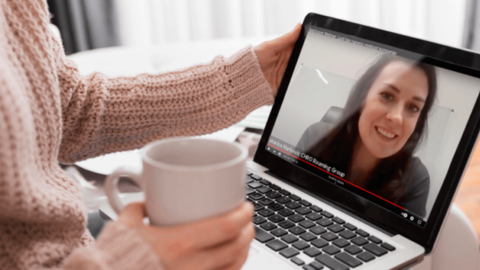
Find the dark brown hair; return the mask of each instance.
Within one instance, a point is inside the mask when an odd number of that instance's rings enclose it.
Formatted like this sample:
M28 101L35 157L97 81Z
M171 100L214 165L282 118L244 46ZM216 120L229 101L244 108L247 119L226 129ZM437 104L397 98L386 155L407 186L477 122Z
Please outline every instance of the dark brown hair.
M394 56L385 54L372 65L357 82L353 88L340 118L330 133L307 151L312 155L318 157L324 161L340 170L347 172L351 161L355 142L359 135L358 126L362 106L369 91L373 83L384 68L389 64L396 61L402 61L408 63L424 72L428 80L428 94L415 128L412 134L400 151L393 155L383 159L375 169L369 182L365 188L397 204L404 194L406 183L405 170L411 159L414 152L420 144L424 137L427 129L427 122L428 114L433 105L436 96L437 88L436 72L434 67L419 61L417 62Z

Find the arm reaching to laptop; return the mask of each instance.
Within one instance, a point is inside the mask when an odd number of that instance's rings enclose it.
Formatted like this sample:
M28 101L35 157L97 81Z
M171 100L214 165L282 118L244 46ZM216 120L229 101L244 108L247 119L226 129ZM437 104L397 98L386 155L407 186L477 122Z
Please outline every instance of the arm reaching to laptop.
M295 38L281 38L265 45L257 57L253 47L246 48L231 57L218 57L209 64L197 66L175 72L154 75L144 74L134 77L109 78L99 73L81 77L74 63L66 57L61 42L54 37L49 27L49 10L46 1L29 0L21 1L0 1L0 41L0 93L0 168L0 255L0 265L6 269L161 269L159 255L163 255L168 270L179 257L165 249L160 251L158 240L153 248L148 243L154 239L162 239L198 229L195 225L158 230L152 227L145 230L133 229L119 222L114 222L106 226L96 242L86 228L87 216L79 189L60 167L58 162L69 163L106 153L141 147L151 141L169 137L205 134L227 127L239 121L254 109L273 102L274 91L268 78L274 78L273 82L278 82L278 76L285 68L285 55ZM251 225L242 225L253 216L250 209L246 208L230 215L240 215L244 221L232 221L228 216L218 219L239 227L228 236L215 238L215 230L195 231L206 241L239 250L245 247L241 257L227 253L221 258L215 258L221 265L230 264L232 269L238 269L243 262L252 236ZM143 215L142 207L138 207L123 215L137 217ZM211 247L208 242L197 241L205 248ZM274 50L269 55L265 50Z

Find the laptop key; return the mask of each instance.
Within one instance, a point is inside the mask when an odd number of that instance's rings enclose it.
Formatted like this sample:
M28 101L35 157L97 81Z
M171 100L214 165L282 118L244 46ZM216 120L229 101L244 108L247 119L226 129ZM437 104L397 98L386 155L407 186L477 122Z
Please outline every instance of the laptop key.
M254 211L258 211L264 209L264 206L258 203L254 203Z
M273 236L267 232L255 226L255 239L262 243L264 243L273 239L274 239L274 236Z
M289 246L280 240L276 239L266 243L266 245L270 248L275 251L279 251Z
M306 230L298 226L296 226L294 227L289 229L289 232L294 233L292 234L298 235L302 234L306 232Z
M262 177L258 175L254 174L251 174L250 177L258 181L262 179Z
M338 248L332 245L330 245L322 249L324 252L330 255L332 255L340 252L341 250Z
M263 223L260 227L268 231L272 230L277 228L278 227L274 224L270 222L265 222L267 223Z
M326 228L335 233L338 233L346 229L342 228L344 227L338 224L334 224L329 226Z
M300 235L301 240L302 239L308 242L309 242L316 239L317 237L313 234L309 232L306 232Z
M317 261L312 261L309 265L313 267L314 269L319 270L323 269L325 267L322 264Z
M331 220L324 218L320 220L317 220L317 224L322 225L320 226L326 227L334 223Z
M296 224L288 220L284 220L286 221L279 222L278 225L283 228L286 229L296 226L294 225Z
M252 220L254 224L258 225L263 223L266 222L266 218L265 220L264 218L260 216L257 216L252 219Z
M385 242L381 244L381 248L382 247L390 251L394 251L396 248L393 246Z
M301 207L301 205L299 203L295 202L291 202L284 205L287 206L285 207L292 209L296 209Z
M362 253L357 255L356 257L360 259L365 262L368 262L376 258L371 254L368 252L364 252Z
M293 215L288 217L288 219L292 220L294 222L299 222L305 220L305 218L303 216L296 214Z
M310 231L318 235L319 235L326 232L327 230L320 226L316 226L312 228L310 228Z
M323 234L322 233L321 237L326 240L328 241L332 241L338 238L338 236L337 235L330 232L327 232Z
M259 211L258 210L258 214L260 214L262 216L266 217L270 216L274 214L274 211L273 211L269 209L264 209Z
M303 252L306 254L311 257L314 257L321 254L321 251L314 247L310 247L306 249Z
M364 245L368 243L368 242L369 241L364 238L360 236L358 236L354 238L350 241L353 243L359 246L360 246Z
M281 205L277 203L273 203L273 204L268 205L268 208L274 211L279 211L285 208Z
M282 222L280 221L286 220L283 217L277 214L274 215L267 218L269 219L269 220L275 223Z
M273 184L269 186L272 190L277 190L277 191L281 189L280 187L274 184Z
M283 196L281 195L277 192L272 191L272 192L267 193L266 196L272 199L273 199Z
M383 248L373 243L370 243L365 245L364 244L363 248L373 254L377 256L382 256L389 252Z
M318 213L315 212L311 213L305 216L309 219L313 221L315 221L321 218L322 216Z
M257 191L258 191L264 194L268 193L272 191L269 187L264 187L266 186L258 188L257 187Z
M363 263L362 262L353 257L346 253L339 253L341 254L336 254L334 257L347 265L354 268L359 266Z
M358 234L364 237L369 237L367 236L371 235L363 230L359 229L355 232Z
M284 230L280 228L276 228L278 229L271 230L270 233L277 237L280 237L288 233Z
M259 200L264 198L265 197L261 194L257 192L250 194L249 197L250 198L254 200Z
M344 238L347 239L351 239L357 235L353 232L349 230L344 230L346 231L341 232L339 235Z
M248 186L251 188L256 189L264 186L260 183L258 182L251 182L253 183L248 183Z
M289 191L282 189L278 191L280 192L280 193L287 196L291 195L291 193Z
M334 217L332 220L337 223L339 224L343 224L346 222L344 220L338 217Z
M284 249L279 253L286 258L290 258L299 254L299 252L295 249L291 248L288 248Z
M302 199L300 197L294 194L292 194L288 197L291 199L295 201L299 201Z
M378 238L372 235L368 237L368 241L369 240L374 243L377 244L383 243L381 242L383 241Z
M265 185L271 185L271 182L265 179L261 179L260 182L261 183Z
M288 209L284 209L277 212L277 213L285 217L289 216L294 214L294 212Z
M301 268L304 270L318 270L313 267L314 266L306 265L305 265Z
M306 207L299 207L301 208L297 208L295 211L300 214L302 215L306 215L312 212L312 210Z
M317 239L311 242L311 244L318 248L322 248L328 245L328 242L324 240L319 238L320 239Z
M255 189L249 188L251 187L246 187L245 194L247 195L251 195L249 194L255 193Z
M265 198L257 201L259 202L259 203L263 205L269 205L274 203L271 199Z
M253 173L247 170L246 173L247 176L253 175Z
M321 214L326 217L328 218L332 218L334 215L327 211L322 211Z
M291 202L291 201L288 197L282 196L284 197L280 197L276 199L276 202L280 204L285 204Z
M305 206L307 206L307 207L312 205L310 202L303 199L304 200L299 201L299 203Z
M305 220L300 222L299 221L299 225L303 227L304 228L308 229L315 226L315 223L309 220Z
M321 212L323 209L317 206L313 205L309 207L311 208L309 209L313 209L312 210L317 212Z
M352 231L358 230L357 229L357 227L349 223L347 223L343 225L344 227Z
M315 259L324 265L332 269L333 270L349 270L349 268L343 264L327 255L326 254L322 254L315 257Z
M304 241L300 240L301 241L298 241L292 244L292 246L299 250L303 250L309 247L310 247L310 245Z
M296 264L296 265L300 266L304 264L305 264L305 262L297 257L295 257L290 260Z
M299 240L299 238L291 234L288 234L281 237L281 239L285 242L289 244L290 244Z
M334 240L332 243L338 247L341 248L343 248L351 244L350 243L350 242L342 238L341 238Z
M353 255L357 254L363 251L362 250L362 249L355 245L351 245L345 248L344 249L344 250Z

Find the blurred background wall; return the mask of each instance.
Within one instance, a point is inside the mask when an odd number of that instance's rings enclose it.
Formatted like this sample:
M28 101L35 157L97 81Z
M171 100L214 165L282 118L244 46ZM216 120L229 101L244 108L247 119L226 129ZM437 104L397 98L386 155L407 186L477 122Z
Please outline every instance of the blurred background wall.
M137 46L154 45L177 42L188 42L223 38L262 37L273 37L289 31L310 11L339 18L456 47L466 46L473 47L475 33L477 0L302 0L47 0L53 15L52 22L59 27L68 54L89 49L120 45Z

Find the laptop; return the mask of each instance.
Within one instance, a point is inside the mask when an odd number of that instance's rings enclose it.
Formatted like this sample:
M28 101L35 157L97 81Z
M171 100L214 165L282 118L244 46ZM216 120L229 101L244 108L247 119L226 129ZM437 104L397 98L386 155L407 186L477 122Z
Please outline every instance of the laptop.
M246 198L256 206L253 221L256 228L256 238L252 243L248 259L242 269L314 270L319 269L345 270L350 269L407 269L422 261L424 256L432 252L476 142L480 126L480 57L475 53L385 31L330 17L311 13L306 16L300 36L296 43L253 161L247 163ZM107 204L99 209L105 216L115 216Z

